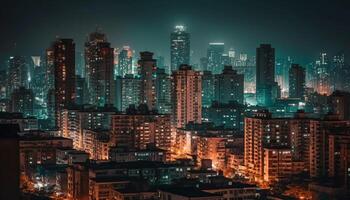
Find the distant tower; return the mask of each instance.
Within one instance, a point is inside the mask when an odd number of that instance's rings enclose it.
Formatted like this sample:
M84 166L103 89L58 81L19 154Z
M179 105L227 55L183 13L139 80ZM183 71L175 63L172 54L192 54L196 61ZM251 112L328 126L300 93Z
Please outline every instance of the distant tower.
M117 76L119 76L123 77L127 74L132 74L132 65L133 53L130 47L128 46L124 46L122 50L120 52L118 56L118 63Z
M171 34L170 39L171 47L170 45L171 57L171 70L174 71L178 69L181 64L190 64L190 34L186 32L186 30L184 26L175 26L175 30Z
M124 111L131 105L139 105L140 103L139 97L140 93L140 89L141 81L139 77L135 77L131 74L128 74L123 77L119 76L117 76L116 81L116 104L115 102L116 108L120 111Z
M85 55L86 73L86 77L89 91L90 99L90 103L94 105L100 106L104 106L106 104L113 104L115 100L114 75L114 49L110 47L110 43L107 40L105 34L98 32L94 32L89 35L88 41L85 44Z
M292 98L297 98L304 99L305 89L305 69L299 65L297 64L292 64L291 68L289 70L289 97Z
M18 112L23 113L24 116L33 116L34 112L33 113L34 97L32 89L27 89L23 87L19 87L21 88L16 89L12 92L11 99L11 111L14 112Z
M157 109L159 113L164 114L170 114L171 112L171 79L169 75L170 74L165 73L165 69L158 68L157 70L156 77L156 89Z
M214 94L215 96L214 89L214 75L210 72L212 71L203 71L202 74L202 106L205 107L209 107L212 105L212 101L214 101Z
M330 71L329 67L330 65L327 53L323 52L324 53L320 53L320 59L316 61L316 77L317 75L316 82L316 91L321 94L330 95L331 93L331 84Z
M140 92L140 103L144 104L148 104L147 105L150 111L151 110L155 109L156 105L156 93L155 89L156 67L156 61L153 57L153 53L145 51L146 52L140 52L140 56L141 56L140 60L138 61L139 69L139 73L141 81Z
M276 96L277 90L277 84L275 81L275 49L269 44L262 44L257 48L256 57L256 96L258 105L264 106L268 106L272 104Z
M209 43L209 46L207 52L207 60L208 58L207 70L212 71L213 74L219 74L222 70L224 65L223 64L224 45L224 43Z
M10 58L8 62L9 62L8 83L8 95L12 95L11 94L14 89L18 89L20 87L26 87L28 86L28 82L27 78L28 78L27 72L27 68L25 60L25 58L21 56L15 56Z
M185 127L189 122L201 123L202 111L201 113L202 105L202 92L201 75L199 71L192 70L191 66L187 65L180 65L179 70L173 72L172 76L173 86L172 97L173 95L173 112L174 120L176 127L181 128Z
M235 101L241 104L243 104L244 96L244 75L242 74L238 74L237 71L232 69L232 66L225 66L225 67L221 74L219 74L215 75L215 82L214 86L215 90L215 100L221 103L228 103L231 101Z

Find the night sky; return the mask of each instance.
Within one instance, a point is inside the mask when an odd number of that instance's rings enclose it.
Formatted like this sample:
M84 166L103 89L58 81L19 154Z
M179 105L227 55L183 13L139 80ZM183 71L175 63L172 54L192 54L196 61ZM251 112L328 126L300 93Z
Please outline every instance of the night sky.
M191 35L191 48L194 52L193 57L194 61L198 63L199 58L205 56L208 42L225 42L226 48L233 47L239 52L246 52L251 55L255 55L255 48L261 43L270 43L276 48L277 56L292 56L296 61L301 63L315 59L320 51L326 51L332 54L342 50L350 56L350 4L345 1L278 0L274 1L252 0L123 0L46 0L6 1L2 0L0 8L1 21L0 54L1 64L10 55L39 55L49 46L56 36L72 38L76 41L77 51L83 52L83 44L86 39L86 35L99 27L105 32L113 47L121 47L128 44L137 51L149 50L165 57L168 64L170 51L169 35L176 24L185 24Z

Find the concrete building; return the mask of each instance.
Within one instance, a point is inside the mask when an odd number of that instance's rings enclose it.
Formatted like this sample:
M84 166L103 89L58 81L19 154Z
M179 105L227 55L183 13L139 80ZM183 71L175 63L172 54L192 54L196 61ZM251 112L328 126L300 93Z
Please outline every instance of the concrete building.
M264 169L267 164L264 159L264 148L287 148L291 150L292 161L300 161L305 163L305 170L308 170L309 156L310 134L309 134L312 128L311 119L307 118L304 113L300 112L293 118L272 118L271 113L264 111L262 112L258 112L252 117L246 117L245 120L244 137L244 164L246 168L247 176L256 181L265 181L264 176L265 172ZM268 150L266 156L270 156L269 151Z
M203 71L202 74L202 106L205 107L210 107L215 98L215 94L214 85L215 84L214 79L214 75L210 72L212 71Z
M139 69L140 81L141 79L140 85L140 89L139 93L140 103L145 104L147 105L150 110L152 110L156 109L156 88L155 84L156 70L157 69L156 65L156 61L153 57L153 53L151 52L140 52L140 60L138 61Z
M244 100L244 75L236 73L238 72L234 70L233 71L232 66L225 66L221 74L216 74L215 77L214 87L215 95L215 100L219 102L220 103L228 103L232 101L235 101L241 104L243 104Z
M24 117L22 113L16 113L0 112L0 124L18 124L19 126L20 131L27 131L34 130L38 130L39 126L38 125L38 121L36 118L32 117Z
M52 106L51 110L53 113L48 117L55 117L53 126L55 127L60 124L60 120L59 115L61 110L66 106L74 104L76 95L75 89L75 44L72 39L57 39L47 51L48 73L50 77L48 81L48 86L51 91L52 100L53 100L49 106Z
M256 96L258 105L267 106L271 105L278 96L279 90L277 83L275 81L275 49L269 44L261 44L256 51Z
M224 65L223 61L224 47L224 43L218 43L212 42L214 43L209 43L209 46L207 50L207 60L208 58L207 70L210 71L214 74L219 74L223 69Z
M99 106L103 106L106 104L114 104L115 100L114 61L114 49L110 47L110 44L107 40L106 34L97 31L90 34L85 44L85 65L86 79L89 92L89 103L93 105Z
M201 121L202 115L201 111L202 107L202 92L201 77L200 72L192 70L192 68L188 65L181 65L179 70L173 72L172 76L173 92L172 90L173 100L173 108L174 122L178 128L183 127L190 122L200 123Z
M73 148L72 140L66 138L49 136L48 133L42 132L30 132L25 134L21 137L19 142L20 150L20 170L26 173L30 172L36 169L35 167L41 165L50 165L56 164L57 160L56 153L57 148Z
M124 147L131 149L146 149L148 145L152 145L158 148L165 150L170 150L171 144L171 126L170 115L158 114L152 111L148 110L147 105L141 104L137 109L131 106L125 113L117 114L112 115L111 122L111 131L113 144L117 146Z
M90 157L90 159L97 160L108 160L109 158L109 151L111 144L112 146L108 130L92 130L84 129L83 132L83 148L85 152L89 153Z
M345 120L340 120L338 115L327 115L324 119L320 120L316 120L312 121L310 133L310 176L316 178L320 178L325 177L332 178L342 185L348 184L349 176L348 172L346 172L346 166L349 166L348 154L349 152L348 150L350 142L350 122Z
M134 105L136 106L140 104L140 98L139 94L140 94L141 79L138 77L136 77L131 74L128 74L123 78L119 76L116 79L116 108L120 111L125 111L130 105Z
M178 70L179 66L183 64L190 64L190 35L186 30L185 26L179 25L177 25L172 33L171 32L170 39L170 56L171 62L170 60L171 66L171 71L174 71Z
M305 95L305 78L306 80L305 73L305 69L301 66L297 64L292 64L291 68L289 70L289 98L295 98L304 99Z
M33 116L34 114L34 97L33 92L31 89L27 89L23 87L21 87L17 89L14 89L11 95L11 112L15 112L24 113L22 114L26 117Z
M171 99L171 79L169 75L165 73L165 69L161 69L159 68L157 69L156 78L156 104L157 106L156 107L159 113L164 114L170 114L172 113L172 109L171 106L172 106Z

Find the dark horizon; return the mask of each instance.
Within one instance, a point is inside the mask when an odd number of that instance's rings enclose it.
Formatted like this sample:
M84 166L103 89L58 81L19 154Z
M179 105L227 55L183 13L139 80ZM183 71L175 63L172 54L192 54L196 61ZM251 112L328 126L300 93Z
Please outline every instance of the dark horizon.
M83 52L83 47L87 34L92 32L98 27L106 34L113 47L121 47L129 44L136 52L148 50L165 57L166 64L169 64L170 48L169 36L175 25L184 24L191 35L191 50L193 54L191 62L198 63L200 58L206 55L207 46L209 42L225 42L226 52L231 46L238 52L244 52L251 56L255 55L255 49L262 43L270 43L276 50L277 57L291 56L297 62L303 64L315 60L322 50L332 55L343 50L347 56L350 52L350 36L350 27L348 23L350 3L339 1L277 1L273 0L266 2L251 0L246 1L204 0L192 2L160 0L142 1L129 0L125 1L84 1L80 0L59 2L39 0L32 1L5 1L1 7L1 25L3 29L1 36L0 56L2 68L5 60L10 56L15 55L29 56L41 54L48 48L57 35L63 38L73 38L76 44L76 52Z

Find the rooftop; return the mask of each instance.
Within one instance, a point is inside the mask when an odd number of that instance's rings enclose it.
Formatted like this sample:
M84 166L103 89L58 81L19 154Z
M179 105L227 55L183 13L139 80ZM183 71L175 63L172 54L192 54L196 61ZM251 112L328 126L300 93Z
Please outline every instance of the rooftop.
M163 188L159 190L162 191L178 195L186 197L220 197L221 195L214 194L207 192L205 192L197 188L193 187L173 187L169 188Z

